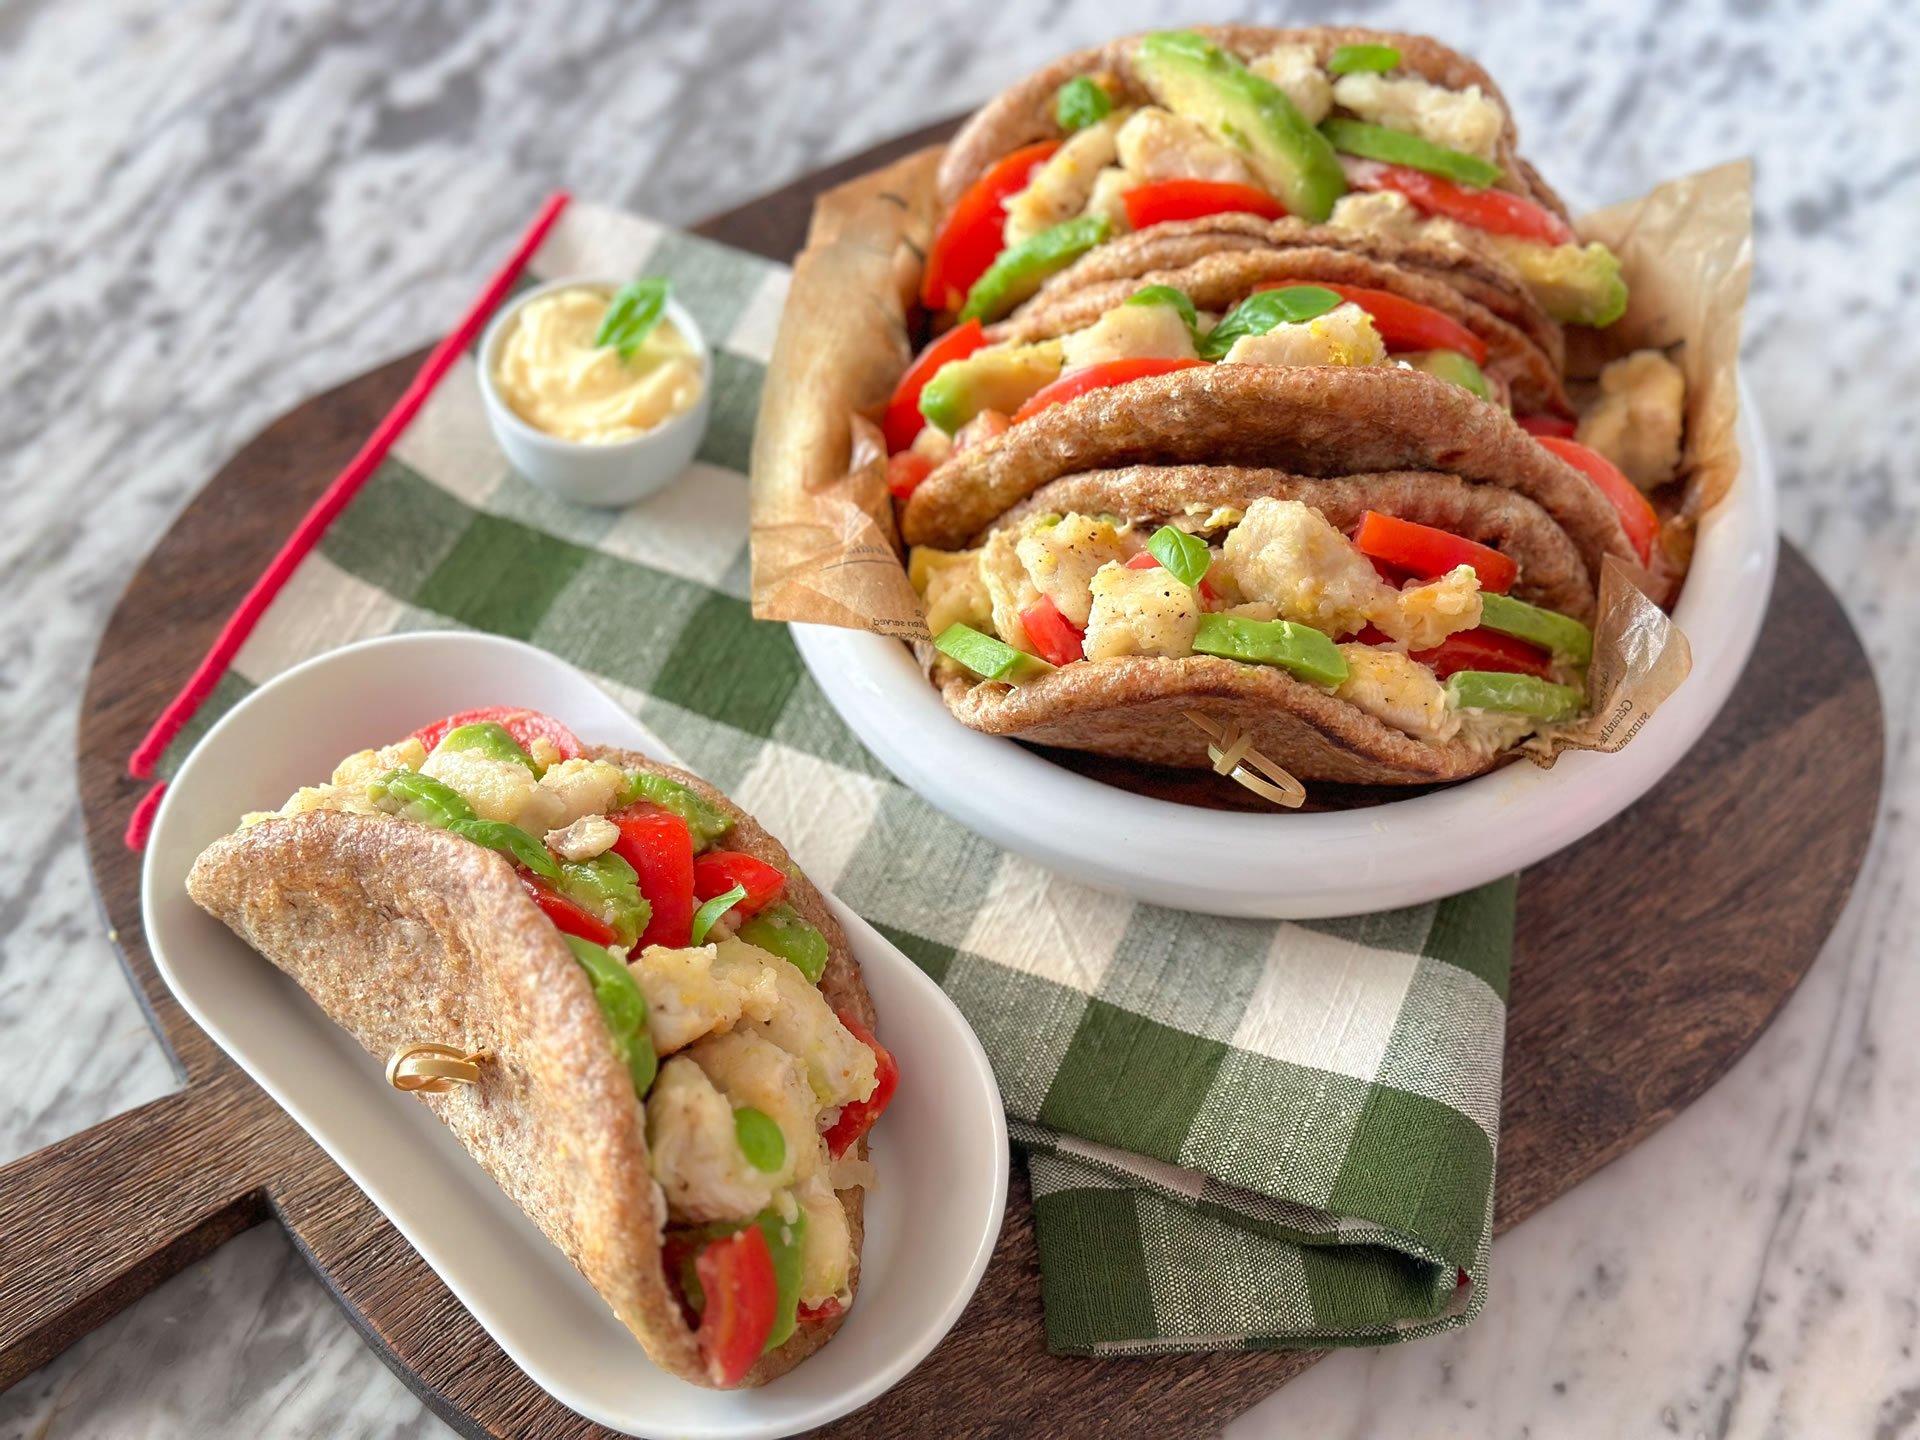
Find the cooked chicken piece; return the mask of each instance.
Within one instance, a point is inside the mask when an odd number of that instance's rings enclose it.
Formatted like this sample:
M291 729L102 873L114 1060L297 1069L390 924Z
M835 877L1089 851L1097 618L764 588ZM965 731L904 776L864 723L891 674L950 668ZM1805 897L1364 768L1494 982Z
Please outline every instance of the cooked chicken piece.
M1132 227L1123 196L1143 182L1125 168L1111 165L1100 171L1086 205L1085 213L1107 218L1113 235L1126 234Z
M340 762L332 774L332 783L336 785L351 785L362 784L394 769L421 770L427 758L426 748L418 738L410 737L378 750L362 750Z
M870 1097L877 1082L876 1054L844 1027L821 993L795 966L734 938L716 947L723 962L740 952L751 952L772 968L778 996L777 1008L766 1021L752 1021L752 1028L803 1062L809 1081L823 1111Z
M1484 94L1476 84L1456 92L1417 78L1391 79L1374 72L1346 74L1333 83L1333 101L1367 122L1418 135L1433 144L1492 160L1506 119L1499 102Z
M819 1106L800 1060L755 1031L741 1029L705 1036L686 1051L735 1110L752 1106L776 1122L786 1143L783 1165L766 1175L775 1186L806 1178L818 1169L821 1146L817 1124Z
M1091 326L1063 337L1064 369L1070 370L1102 362L1126 358L1195 359L1198 355L1185 319L1173 305L1125 303L1110 310Z
M1255 184L1251 170L1239 156L1213 138L1198 122L1150 105L1135 112L1118 131L1115 147L1122 166L1142 183L1175 179L1194 179L1245 184Z
M581 817L564 828L547 831L545 838L546 847L568 862L582 862L607 852L621 838L619 827L600 814Z
M775 1188L773 1179L752 1167L738 1143L732 1106L691 1058L677 1054L664 1063L645 1104L650 1169L665 1193L673 1219L699 1223L752 1216L768 1206Z
M367 797L364 782L346 785L330 784L318 787L303 787L294 793L278 812L248 812L243 818L242 825L251 825L267 819L295 816L313 810L333 810L362 815L386 814Z
M602 814L614 807L617 798L625 792L628 782L624 772L609 762L597 760L569 759L549 768L540 779L541 790L551 796L559 817L547 823L549 828L558 828L586 815Z
M1026 187L1005 201L1004 245L1011 247L1081 213L1093 191L1099 174L1117 158L1115 138L1126 114L1120 111L1072 135L1032 175Z
M817 1306L829 1298L840 1296L844 1300L851 1272L851 1239L845 1208L818 1169L794 1191L800 1210L807 1216L807 1226L801 1249L801 1303ZM823 1141L816 1146L824 1153Z
M1293 366L1317 366L1336 365L1363 366L1387 363L1387 351L1369 313L1349 301L1310 321L1280 324L1263 334L1241 336L1229 349L1221 363L1250 363Z
M922 426L909 449L927 459L937 466L951 457L954 447L953 439L935 425L927 424Z
M748 956L731 949L723 959L716 944L687 948L648 946L629 962L629 968L647 1001L649 1030L656 1053L671 1054L710 1032L730 1030L744 1016L752 1020L769 1020L779 1000L771 966L759 958L765 954L747 946Z
M1245 517L1226 537L1222 553L1235 595L1247 603L1271 605L1273 613L1258 618L1280 618L1306 624L1335 637L1355 633L1383 609L1395 608L1394 592L1350 542L1317 511L1298 501L1261 497L1248 504Z
M1450 572L1424 584L1408 586L1392 594L1394 603L1375 610L1374 624L1412 651L1433 649L1454 633L1474 628L1480 621L1482 608L1478 575L1469 564L1461 564Z
M432 754L421 767L421 773L441 781L460 794L480 818L514 824L538 834L564 825L574 819L554 792L544 789L528 766L512 760L499 760L479 750L450 751L443 746Z
M1190 656L1200 610L1198 594L1162 567L1134 570L1114 562L1097 571L1092 580L1092 607L1083 643L1087 660L1100 660L1133 655Z
M1452 738L1461 727L1460 715L1449 707L1446 689L1432 671L1401 652L1348 643L1339 647L1349 666L1349 676L1334 692L1383 722L1418 739L1440 743Z
M1285 93L1309 125L1318 126L1326 117L1332 106L1333 90L1331 79L1321 67L1311 46L1290 44L1278 46L1249 62L1249 68Z
M980 552L979 573L990 602L992 629L1005 643L1026 653L1036 653L1020 619L1020 612L1038 598L1039 592L1018 553L1018 535L1012 530L1001 530L992 535Z
M1092 603L1091 582L1096 572L1110 562L1124 562L1128 557L1127 549L1111 521L1073 513L1052 523L1039 523L1044 517L1033 517L1023 524L1015 549L1036 590L1051 599L1070 623L1084 631ZM1131 307L1139 309L1168 307Z
M1682 371L1659 350L1643 348L1605 366L1599 378L1600 397L1581 419L1575 439L1610 459L1643 492L1675 479L1681 461L1686 384Z
M909 557L909 580L925 604L929 629L936 637L952 624L964 624L977 629L986 629L992 626L992 602L981 574L979 550L948 552L914 546Z

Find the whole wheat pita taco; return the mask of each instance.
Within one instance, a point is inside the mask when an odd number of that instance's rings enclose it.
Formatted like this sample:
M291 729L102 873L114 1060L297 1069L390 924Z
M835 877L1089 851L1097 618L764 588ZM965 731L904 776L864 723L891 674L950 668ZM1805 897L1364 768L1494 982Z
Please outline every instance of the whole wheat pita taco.
M404 1078L407 1047L435 1046L473 1081L421 1097L598 1291L661 1368L700 1386L758 1385L786 1372L833 1336L858 1288L867 1131L890 1097L898 1070L873 1035L874 1009L835 917L777 840L703 781L632 752L581 746L559 723L524 710L458 715L383 749L347 757L326 784L301 789L280 811L253 815L199 856L187 882L191 897L299 983L330 1017Z
M1580 448L1524 431L1498 406L1436 375L1385 363L1268 364L1257 352L1238 362L1231 352L1220 363L1178 363L1124 382L1075 391L1098 367L1069 370L993 433L970 436L964 431L908 494L899 519L907 543L951 549L968 543L1002 514L1049 482L1078 472L1134 465L1215 465L1261 467L1320 477L1393 471L1430 471L1510 489L1544 509L1569 538L1594 576L1609 554L1640 570L1646 592L1662 600L1672 581L1643 567L1664 563L1653 547L1659 520L1641 493L1616 475L1605 489L1593 471L1580 468ZM1285 328L1308 333L1285 338L1288 345L1319 344L1355 356L1366 339L1345 303L1310 322ZM1172 310L1136 298L1113 314ZM949 365L928 384L932 390L959 367ZM1298 293L1281 289L1250 298L1255 301Z
M1106 242L1048 280L1015 314L1016 321L1053 303L1070 291L1184 269L1216 255L1240 251L1339 250L1440 282L1505 322L1540 350L1558 378L1566 371L1566 334L1508 267L1475 249L1440 239L1377 233L1309 223L1290 217L1272 220L1245 213L1231 213L1165 223Z
M1517 134L1502 95L1479 66L1427 37L1354 28L1225 26L1132 35L1064 58L1010 87L975 114L946 149L937 178L941 211L923 267L919 294L927 310L995 320L1089 252L1131 231L1152 235L1167 225L1231 216L1224 231L1187 231L1184 238L1219 236L1230 248L1232 225L1288 219L1323 242L1394 248L1446 278L1458 277L1479 304L1497 293L1538 331L1543 351L1558 362L1557 322L1605 326L1623 313L1627 296L1617 260L1604 246L1579 243L1561 201L1517 154Z
M1487 394L1517 413L1573 415L1558 365L1530 336L1444 281L1379 258L1331 246L1291 245L1282 247L1217 250L1185 265L1040 294L992 332L998 338L1029 344L1087 328L1140 291L1163 285L1186 295L1199 312L1224 315L1255 293L1290 285L1324 287L1365 311L1389 358L1412 356L1414 365L1435 352L1451 352L1479 371ZM1460 373L1472 374L1460 361L1453 361Z
M972 729L1165 766L1220 766L1222 747L1256 758L1268 778L1302 794L1298 781L1392 784L1456 780L1491 769L1532 737L1578 721L1586 709L1585 670L1592 654L1593 583L1572 541L1541 507L1511 491L1439 474L1381 473L1318 478L1235 466L1137 467L1071 475L1041 489L965 551L914 550L910 569L936 637L930 673L952 713Z

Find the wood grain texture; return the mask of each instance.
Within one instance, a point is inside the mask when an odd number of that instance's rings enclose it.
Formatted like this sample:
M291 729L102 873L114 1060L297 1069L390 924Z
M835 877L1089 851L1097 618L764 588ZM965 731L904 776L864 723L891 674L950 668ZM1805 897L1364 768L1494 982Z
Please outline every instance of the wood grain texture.
M132 980L187 1081L185 1089L0 1169L0 1386L13 1382L147 1289L261 1217L276 1215L389 1365L463 1435L577 1437L608 1434L560 1407L517 1371L362 1193L187 1019L156 973L139 924L139 860L120 839L142 785L125 776L124 760L302 512L378 422L421 362L416 353L352 381L292 411L239 452L185 511L127 587L95 657L78 730L82 802L96 883ZM1644 1138L1720 1077L1785 1002L1837 917L1873 829L1884 741L1873 674L1836 600L1798 554L1787 548L1755 660L1711 732L1659 790L1582 843L1528 871L1521 889L1497 1198L1498 1228L1515 1223ZM1091 1436L1207 1434L1312 1362L1306 1354L1216 1355L1097 1361L1046 1356L1040 1320L1037 1258L1024 1170L1017 1165L1005 1227L982 1287L949 1339L890 1395L825 1431L836 1436ZM704 232L781 260L798 251L817 190L941 136L933 126L712 220Z

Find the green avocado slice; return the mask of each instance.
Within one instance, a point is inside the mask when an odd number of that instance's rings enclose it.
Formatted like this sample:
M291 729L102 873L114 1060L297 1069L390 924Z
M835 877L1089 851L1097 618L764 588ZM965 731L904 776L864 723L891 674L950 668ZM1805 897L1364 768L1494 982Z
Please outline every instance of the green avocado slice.
M1317 222L1325 221L1347 186L1333 146L1301 114L1284 92L1204 37L1191 31L1170 31L1145 36L1133 56L1135 72L1158 103L1197 122L1243 157L1265 188L1275 194L1290 213Z
M1551 318L1558 322L1601 328L1616 322L1626 311L1630 295L1617 257L1601 243L1550 245L1544 242L1484 232L1484 241L1495 254L1516 270Z
M1541 608L1505 595L1482 592L1481 627L1531 643L1583 666L1591 661L1593 639L1592 632L1586 625L1567 616Z
M922 388L919 404L920 413L930 423L951 436L983 410L993 409L1010 416L1032 396L1061 375L1063 351L1058 340L1033 345L989 347L941 366Z
M1056 668L1038 657L1018 650L991 636L986 635L963 624L955 623L933 640L935 647L984 680L996 680L1015 685L1028 683L1052 672Z
M1332 640L1316 629L1290 621L1262 621L1207 612L1201 615L1192 648L1197 652L1247 662L1278 666L1309 682L1332 686L1346 681L1350 670L1346 660Z
M1082 215L1053 226L1003 251L970 290L958 318L961 323L976 318L986 321L997 319L1037 292L1046 280L1107 238L1112 226L1106 216Z
M1463 670L1454 673L1447 682L1449 697L1456 708L1524 714L1548 721L1560 721L1573 718L1584 708L1585 698L1581 691L1524 674Z
M1472 359L1463 353L1446 349L1436 349L1402 354L1395 358L1411 367L1467 389L1482 399L1491 400L1492 394L1484 373Z
M1416 134L1342 117L1332 117L1323 122L1321 130L1336 150L1375 161L1413 168L1464 184L1484 188L1492 185L1503 176L1500 167L1475 155L1436 144Z

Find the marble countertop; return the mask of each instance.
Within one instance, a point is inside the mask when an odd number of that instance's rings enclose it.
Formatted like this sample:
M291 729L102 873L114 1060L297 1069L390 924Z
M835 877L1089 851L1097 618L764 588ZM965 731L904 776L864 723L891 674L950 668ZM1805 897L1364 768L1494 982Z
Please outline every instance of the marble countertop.
M0 1164L169 1090L175 1081L116 965L87 878L70 752L84 666L124 579L202 480L257 429L306 396L431 339L456 315L551 188L686 222L969 103L1050 56L1122 30L1220 15L1208 5L1075 0L989 12L972 1L534 5L111 0L83 6L20 0L0 16L0 496L0 812L15 842L0 852L0 1049L9 1057ZM1920 469L1913 448L1919 389L1920 90L1909 74L1920 34L1904 5L1619 0L1485 7L1457 0L1341 6L1372 24L1431 30L1480 57L1509 92L1532 160L1564 190L1601 204L1737 154L1758 158L1757 266L1744 365L1780 470L1785 530L1838 589L1880 673L1889 727L1887 802L1862 876L1826 951L1781 1017L1727 1078L1656 1137L1499 1241L1487 1312L1458 1336L1329 1359L1234 1423L1231 1436L1900 1436L1920 1433L1920 1229L1914 1200L1920 1111L1916 697L1920 661ZM0 1437L451 1436L367 1349L275 1226L246 1233L0 1396ZM1248 17L1308 23L1324 10L1263 4Z

